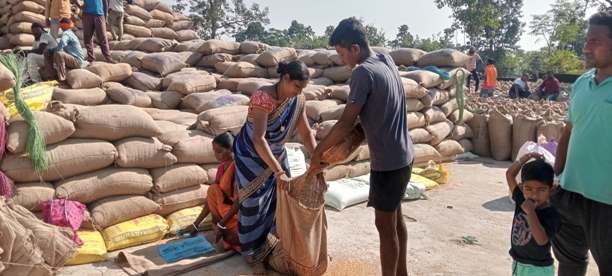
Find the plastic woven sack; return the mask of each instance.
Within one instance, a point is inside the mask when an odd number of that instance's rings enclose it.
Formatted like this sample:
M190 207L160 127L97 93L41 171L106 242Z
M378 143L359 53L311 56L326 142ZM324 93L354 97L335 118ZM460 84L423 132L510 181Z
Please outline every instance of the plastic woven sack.
M79 245L83 244L82 240L78 237L77 231L80 227L84 219L86 206L80 202L63 199L56 199L43 202L43 218L45 222L58 226L67 227L71 229L74 233L73 238L74 242Z
M58 85L58 81L49 81L47 82L41 82L21 89L21 94L24 100L29 107L33 111L45 110L47 106L52 98L54 88ZM15 105L13 90L9 89L2 92L0 92L0 101L4 104L6 108L9 112L11 118L18 114L18 111Z
M195 236L197 237L183 239L179 240L160 246L159 249L160 256L163 258L166 263L170 263L178 261L183 259L195 257L204 255L215 251L215 249L204 237L200 236Z

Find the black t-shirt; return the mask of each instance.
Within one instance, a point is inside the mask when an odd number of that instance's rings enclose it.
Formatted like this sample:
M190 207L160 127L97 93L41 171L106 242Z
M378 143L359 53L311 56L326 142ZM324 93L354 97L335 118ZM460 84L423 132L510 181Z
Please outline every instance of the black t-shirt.
M516 262L538 266L548 266L553 265L553 259L551 253L551 243L560 226L560 218L559 214L555 208L551 206L540 209L536 209L536 214L548 237L550 242L543 246L538 245L533 237L528 223L527 214L522 210L521 206L525 200L523 193L517 186L513 192L513 199L516 203L516 206L513 221L511 235L511 245L510 254Z

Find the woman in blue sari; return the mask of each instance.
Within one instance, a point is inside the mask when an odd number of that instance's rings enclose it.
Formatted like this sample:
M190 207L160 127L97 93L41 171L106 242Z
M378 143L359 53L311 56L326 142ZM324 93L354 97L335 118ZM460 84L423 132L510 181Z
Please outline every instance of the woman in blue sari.
M262 87L252 95L250 105L248 119L235 140L234 151L236 169L235 176L235 181L240 192L239 227L238 227L241 252L256 274L266 274L264 262L277 241L273 234L275 229L276 195L276 188L287 188L291 177L285 149L285 142L297 132L304 142L307 151L311 153L317 145L304 110L304 97L301 93L303 88L309 83L309 71L305 64L299 61L287 63L279 63L278 72L281 76L279 82L271 86Z

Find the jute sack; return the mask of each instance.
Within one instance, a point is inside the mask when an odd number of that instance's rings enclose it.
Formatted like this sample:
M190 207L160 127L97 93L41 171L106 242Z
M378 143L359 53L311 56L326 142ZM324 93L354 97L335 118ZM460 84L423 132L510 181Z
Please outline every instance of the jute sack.
M241 54L259 54L265 51L268 47L269 46L265 44L260 42L254 41L245 41L240 44L240 45L239 49Z
M171 26L172 29L176 31L185 30L189 29L193 27L193 22L189 20L182 20L178 21L174 21Z
M32 24L33 23L25 22L16 22L18 23L13 23L13 24L9 26L9 32L13 34L18 34L22 33L27 34L32 34L31 28Z
M467 55L459 51L452 49L443 49L430 52L424 55L419 59L417 63L419 67L429 66L448 67L461 67L465 65L469 58Z
M209 72L198 70L194 68L183 68L182 70L167 75L162 78L162 90L168 90L168 88L173 82L182 80L186 76L190 75L205 76L211 75ZM178 52L174 54L178 55Z
M423 110L425 107L425 106L421 101L421 100L414 98L409 98L407 99L406 100L406 108L407 112L415 112Z
M448 102L441 106L441 108L445 115L448 117L454 112L457 110L458 110L458 104L456 98L449 100Z
M538 141L542 140L546 142L551 141L560 141L562 136L565 125L563 122L542 122L537 129L537 133Z
M114 146L110 143L104 141L80 139L69 139L59 143L47 147L46 156L48 163L48 169L41 172L35 172L32 167L31 160L25 155L7 155L2 162L1 169L14 181L21 182L48 181L55 181L77 175L97 170L108 166L112 164L117 156L117 152Z
M441 142L450 135L454 127L453 123L449 121L445 121L438 123L429 125L425 128L431 133L432 137L432 140L430 144L435 146Z
M515 160L519 150L524 143L530 141L537 142L536 138L538 126L541 122L539 119L526 116L521 114L513 118L512 141L512 160Z
M161 89L161 85L162 81L161 79L142 72L135 72L124 82L129 86L136 89L143 91L150 91L148 90L158 91Z
M458 154L464 153L464 150L460 143L454 140L445 140L436 146L436 150L444 157L450 157L454 156Z
M104 86L108 96L113 102L118 103L124 105L131 105L139 107L151 107L151 100L145 92L138 90L126 87L119 83L105 83Z
M346 105L345 104L341 104L334 107L332 107L326 110L321 113L321 119L322 121L335 120L339 120L341 117L344 111Z
M206 201L208 186L204 185L196 185L198 186L189 187L177 190L167 193L160 193L162 194L154 193L151 198L161 207L157 213L163 216L167 216L176 211L183 209L201 205L205 203Z
M213 135L218 135L231 130L233 133L237 133L246 121L249 107L247 106L227 106L225 107L217 108L205 111L199 114L198 117L197 128Z
M473 149L474 153L482 157L491 157L491 146L488 127L488 115L476 113L473 119L467 122L472 130L473 134L472 142L473 140Z
M185 67L185 65L179 58L175 53L152 53L146 55L141 59L143 68L152 72L155 72L163 76L179 71Z
M129 137L153 137L158 136L161 132L150 115L138 108L127 105L104 105L100 106L90 107L80 110L76 118L76 124L77 130L74 135L75 137L86 138L96 138L108 141L114 141Z
M197 114L192 113L188 112L184 112L177 110L166 110L150 108L141 109L155 120L163 120L172 122L178 124L182 125L191 126L195 122L197 118ZM154 135L157 136L159 135Z
M180 79L173 79L169 85L167 90L171 91L175 91L187 95L192 93L203 92L207 92L212 90L216 88L216 81L215 77L211 75L195 74L185 74L181 75Z
M171 50L171 51L176 52L188 51L193 52L197 52L197 49L206 41L197 39L198 40L187 41L181 42L175 45Z
M309 85L316 85L329 86L334 84L334 81L326 77L321 77L317 78L311 79Z
M352 69L350 67L346 66L339 66L335 67L331 67L323 70L323 76L332 80L336 82L345 82L349 79L350 79L352 73Z
M424 108L429 108L433 107L433 101L432 97L428 94L423 97L419 99L424 106Z
M443 111L439 108L434 106L434 107L423 110L422 113L424 116L426 120L427 124L434 124L445 121L446 117Z
M137 50L151 53L155 53L167 51L173 48L177 43L173 40L166 39L157 37L152 37L150 38L142 38L142 41L137 48Z
M181 140L173 146L173 153L178 159L178 163L190 163L203 164L214 163L218 162L215 157L214 152L212 146L212 138L207 136L201 135L197 135Z
M135 37L142 37L142 38L146 37L150 37L153 35L152 34L151 30L146 27L142 26L132 25L128 24L124 24L124 29L125 33L132 35Z
M181 141L196 137L208 137L212 139L203 132L202 131L189 129L189 131L186 127L182 129L165 132L157 137L161 142L167 145L173 146L173 149Z
M152 178L146 169L105 168L101 170L69 178L56 183L55 196L58 198L63 198L80 202L86 204L105 198L114 196L131 195L144 195L150 191L153 185Z
M512 126L513 122L512 117L504 115L497 110L492 110L490 114L488 122L488 129L491 147L491 154L494 159L500 161L506 161L511 159L512 155L512 138L513 140L512 131L513 131Z
M316 124L315 131L316 135L315 136L316 139L321 140L323 139L329 134L333 127L337 122L337 120L328 120L330 121L325 121L317 125Z
M474 118L474 114L471 112L467 110L464 110L463 117L463 122L467 122L466 123L470 121ZM458 109L454 111L453 112L449 117L449 118L452 122L457 123L459 122L459 111Z
M198 110L201 106L218 98L222 96L232 95L231 91L224 89L216 90L207 92L193 93L186 96L182 99L182 106L189 109Z
M182 131L187 130L188 127L183 125L178 124L168 121L162 121L156 120L155 122L161 130L163 134L164 133L165 133L177 131Z
M311 58L314 62L314 64L324 66L329 66L333 65L333 60L332 62L331 57L335 52L336 51L328 50L319 50L314 53L311 57Z
M181 31L177 31L178 40L182 42L185 41L189 41L199 39L198 33L193 30L179 30Z
M314 100L310 100L305 102L305 111L308 118L316 122L322 121L321 120L321 114L326 111L330 109L334 108L338 106L338 104L337 100L324 100L320 101Z
M449 101L451 97L449 91L432 88L433 89L429 89L428 93L429 95L432 99L432 105L442 105Z
M401 72L401 77L408 78L414 80L418 84L428 89L433 88L438 86L442 83L443 79L437 74L430 71L424 70L416 70L408 72Z
M123 61L138 69L144 69L142 60L147 54L141 51L132 51L128 53Z
M208 183L208 173L202 168L194 164L178 164L167 167L154 169L150 171L153 178L154 187L153 188L156 193L166 193L189 187L190 187Z
M155 138L150 138L135 137L131 138L127 138L119 141L115 143L118 153L118 157L116 163L119 167L128 168L144 168L149 169L169 166L177 162L177 158L172 153L172 147L168 145L163 144Z
M48 276L53 275L52 269L45 262L40 248L33 243L34 237L32 230L28 229L17 220L16 220L12 210L8 206L3 198L0 198L0 234L0 243L2 247L3 254L0 255L0 260L4 265L3 275L17 275L21 276L34 275L39 275ZM19 264L29 264L26 266Z
M350 87L347 85L335 85L328 88L331 90L329 97L330 96L335 99L340 100L346 103L350 93Z
M459 141L463 139L468 139L473 137L473 132L471 128L467 125L463 124L464 125L455 125L455 126L451 134L450 140L451 139L457 141Z
M408 112L407 115L407 119L408 127L411 129L419 128L423 127L427 125L427 120L423 113L419 112Z
M205 164L201 166L207 173L208 177L208 183L205 183L210 185L215 184L216 180L217 171L219 164Z
M15 78L12 72L7 69L4 65L0 64L0 91L3 91L11 88L16 85L15 84Z
M150 19L150 20L146 22L144 26L151 29L156 28L162 28L166 26L168 24L165 21L157 19ZM174 32L174 30L170 29L171 30ZM161 37L163 36L158 36ZM155 34L154 35L155 37Z
M427 95L428 90L424 87L420 85L415 81L409 78L401 78L405 93L406 98L415 98L419 99Z
M326 86L320 85L309 85L304 88L302 92L305 97L306 100L322 100L326 99L331 92L331 89L327 88Z
M250 98L247 96L239 94L233 94L229 95L220 96L212 101L207 102L195 109L197 113L198 112L202 112L217 108L233 106L248 106L250 102Z
M216 72L220 74L224 74L226 70L236 62L228 61L226 62L221 62L217 63L214 65Z
M52 99L58 101L65 103L71 104L86 105L100 105L106 102L108 99L105 91L99 88L83 89L72 89L54 88Z
M234 55L239 53L240 43L228 41L218 40L208 40L202 44L202 46L197 51L205 55L211 55L217 53L225 53Z
M139 26L145 26L147 25L146 22L139 17L130 15L124 17L124 24Z
M151 11L158 7L160 3L160 1L158 0L134 0L133 3L133 4L146 10L147 11Z
M46 111L52 113L70 121L74 122L76 121L76 117L80 110L87 108L87 106L80 105L74 104L68 104L57 101L51 101L47 107Z
M10 37L10 43L15 46L24 47L30 47L33 43L35 40L34 36L30 34L12 34L8 36Z
M38 212L42 210L42 203L49 200L53 199L55 195L55 190L52 184L41 182L30 182L28 183L19 183L15 185L15 194L12 199L14 203L18 204L33 212Z
M151 30L152 36L160 38L175 40L178 40L179 37L177 33L171 29L166 27L162 27L160 28L151 28Z
M109 45L113 51L122 50L130 51L137 50L141 45L148 38L142 38L138 37L131 40L123 39L125 40L117 41L109 41ZM124 36L126 35L125 33Z
M272 85L274 83L270 80L264 79L249 78L251 79L237 79L238 84L236 88L236 92L241 92L247 95L251 95L256 91L263 87L264 86Z
M11 10L12 14L16 14L23 11L34 12L32 13L40 14L44 13L45 9L45 7L35 2L31 1L23 1L11 7Z
M324 176L326 181L334 181L340 179L342 179L348 177L349 172L350 168L346 165L336 165L325 170L324 172Z
M349 163L349 175L347 175L351 178L353 178L366 175L370 173L371 172L371 168L369 160L365 161L359 162L353 162Z
M121 82L129 78L132 74L132 68L129 64L123 63L112 64L103 62L95 62L90 64L86 69L93 73L97 75L101 78L103 82Z
M37 22L44 25L45 21L44 15L42 14L27 11L23 11L12 15L9 20L7 25L11 25L16 22L28 22L32 23Z
M469 77L471 73L464 68L463 67L459 67L452 70L448 72L449 74L450 79L448 80L444 80L442 84L438 87L441 89L449 89L454 87L457 79L462 77L467 78Z
M267 77L267 72L265 69L247 62L235 62L224 71L223 76L231 78L243 78L252 77L263 78Z
M126 13L130 15L139 17L141 19L146 22L152 18L151 14L145 9L142 8L136 5L127 5L126 8Z
M324 70L319 68L308 68L308 69L310 76L311 79L315 79L319 78L323 76Z
M197 64L198 67L215 68L216 63L227 62L231 62L232 60L232 56L228 54L222 53L211 54L213 55L204 56Z
M76 69L69 71L66 75L66 81L72 89L83 89L96 88L102 85L103 81L101 77L85 69Z
M257 62L260 66L267 67L276 67L280 62L296 60L297 56L295 49L291 48L270 48L264 52L258 57Z
M71 230L53 225L45 223L23 207L18 205L9 203L9 206L12 211L12 216L22 225L34 233L32 242L39 248L41 249L42 255L48 265L54 267L62 267L66 262L75 252L77 247L72 238L73 234Z
M313 50L309 50L299 49L301 50L297 50L297 60L304 62L307 66L311 67L316 65L313 59L312 60L313 55L317 53L318 52Z
M242 55L238 61L243 62L247 62L256 65L258 65L256 61L256 60L259 56L259 54L248 54L246 55ZM270 72L267 73L270 74ZM275 67L270 67L273 68ZM277 69L276 67L275 69Z
M466 153L468 152L472 152L474 148L472 141L469 139L463 139L458 141L461 146Z
M428 144L414 144L414 151L415 157L414 164L424 164L430 161L431 160L435 161L440 160L442 156L440 154L435 148Z
M340 143L332 147L323 153L321 159L322 162L331 165L341 164L349 162L354 159L359 154L357 151L365 139L365 135L362 127L358 123L352 130Z
M45 144L54 144L65 140L75 132L75 128L72 122L51 113L39 111L32 111L34 117L44 138ZM8 133L6 145L7 150L12 153L21 153L25 151L28 140L29 124L22 120L18 120L11 123L8 128Z
M411 48L401 48L390 51L389 54L393 59L396 65L401 65L410 66L416 64L421 57L427 53L423 50Z
M433 138L433 136L426 129L422 128L414 128L416 129L411 129L410 132L409 132L413 143L415 144L419 144L421 143L426 144L430 142Z
M182 96L184 96L180 93L171 91L147 91L146 93L151 100L152 104L155 108L164 109L175 109L180 105Z
M154 213L158 211L160 207L158 204L143 196L116 196L102 199L90 205L89 208L95 227L104 228L126 221Z

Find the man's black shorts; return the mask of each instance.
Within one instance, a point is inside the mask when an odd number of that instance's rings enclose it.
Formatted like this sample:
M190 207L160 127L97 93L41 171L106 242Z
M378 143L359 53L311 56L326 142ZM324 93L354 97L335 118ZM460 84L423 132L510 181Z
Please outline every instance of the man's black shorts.
M410 165L393 171L385 171L383 172L371 171L370 178L370 192L367 206L373 207L377 210L387 212L391 212L395 211L400 207L402 199L404 198L407 186L410 181L412 169L412 165Z

